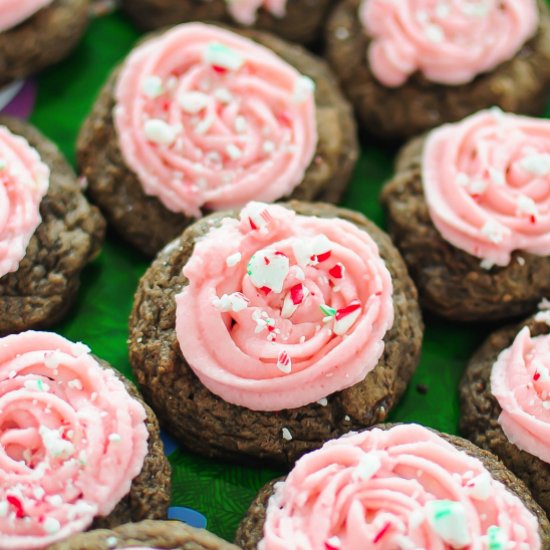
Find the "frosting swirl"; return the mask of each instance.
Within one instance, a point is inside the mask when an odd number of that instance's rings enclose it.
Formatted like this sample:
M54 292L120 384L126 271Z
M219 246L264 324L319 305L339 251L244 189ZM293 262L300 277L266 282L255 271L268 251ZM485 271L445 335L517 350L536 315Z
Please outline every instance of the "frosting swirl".
M266 10L273 15L280 18L285 17L287 0L227 0L227 8L234 20L243 25L251 25L255 23L257 15L257 11L261 8Z
M50 170L41 160L36 150L22 137L14 135L5 126L0 126L0 276L17 270L20 262L25 255L27 247L31 238L41 221L39 209L41 200L48 191Z
M118 78L114 118L121 150L126 162L138 176L146 193L158 197L169 210L199 217L201 207L215 210L239 207L252 199L274 201L290 193L302 180L316 150L317 138L313 81L299 74L294 68L263 46L226 30L198 23L180 25L136 48L129 56Z
M392 280L375 243L366 232L344 220L301 216L281 206L250 203L241 213L240 220L226 219L197 243L183 271L190 282L177 297L176 332L183 356L204 385L227 402L258 410L277 410L300 407L360 382L376 366L384 348L383 337L393 322Z
M263 538L258 550L362 550L366 548L385 550L441 550L464 548L475 550L502 550L510 548L537 550L541 548L537 520L518 498L492 477L480 461L459 450L428 429L415 424L397 426L387 430L375 429L361 433L353 433L325 444L320 450L309 453L298 461L284 483L279 483L268 504Z
M503 410L499 417L499 422L507 438L520 449L528 452L550 464L550 334L532 337L528 327L524 327L518 334L510 347L501 352L493 367L491 375L491 390Z
M483 259L482 266L507 265L515 249L543 256L550 254L550 121L502 113L497 108L475 114L458 123L445 125L431 132L424 147L422 176L424 192L432 221L445 240L472 255Z
M535 0L363 0L359 10L359 18L366 31L372 38L368 51L368 61L374 75L383 84L389 87L397 87L404 84L410 75L419 71L430 81L447 85L460 85L471 81L478 75L492 70L515 55L527 40L535 34L538 24L538 8Z
M52 0L0 0L0 32L3 32L12 28L21 23L33 15L41 9L52 3Z
M145 412L140 403L129 396L122 382L110 370L102 369L83 344L74 344L56 334L30 331L0 339L0 536L3 548L9 550L43 548L56 541L87 528L96 516L107 516L130 489L132 480L141 471L147 451L148 433L145 424Z

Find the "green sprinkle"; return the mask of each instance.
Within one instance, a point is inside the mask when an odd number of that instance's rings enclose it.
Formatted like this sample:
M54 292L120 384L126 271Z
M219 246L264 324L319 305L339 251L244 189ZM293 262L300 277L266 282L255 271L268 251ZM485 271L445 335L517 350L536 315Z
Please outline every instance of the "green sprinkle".
M325 304L321 304L319 307L325 316L335 316L337 311L336 309L329 306Z
M500 527L493 525L488 528L487 533L487 538L488 550L501 550L505 548L507 543L507 538Z
M38 378L37 383L38 390L43 391L43 383L41 379L39 379Z

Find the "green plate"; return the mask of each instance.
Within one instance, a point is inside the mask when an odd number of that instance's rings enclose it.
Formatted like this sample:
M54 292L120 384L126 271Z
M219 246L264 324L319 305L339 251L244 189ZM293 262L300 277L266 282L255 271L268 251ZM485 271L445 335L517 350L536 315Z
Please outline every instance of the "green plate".
M113 14L93 21L84 40L68 60L38 77L38 98L31 119L45 134L58 144L70 161L74 163L75 141L81 123L88 112L100 87L113 67L122 60L140 35L120 14ZM127 321L138 280L148 266L147 260L121 243L114 234L109 234L101 255L85 272L78 302L68 319L55 329L70 339L86 342L95 352L131 378L131 373L127 355ZM449 433L457 433L459 411L457 393L458 382L469 356L492 327L464 326L428 318L421 363L403 399L390 418L395 421L418 422ZM229 540L233 538L236 527L259 488L267 481L282 473L267 469L253 469L202 458L177 449L169 455L173 470L173 505L196 509L207 517L209 530ZM386 222L377 198L382 184L392 173L393 153L371 145L366 145L346 196L342 204L360 211L384 228Z

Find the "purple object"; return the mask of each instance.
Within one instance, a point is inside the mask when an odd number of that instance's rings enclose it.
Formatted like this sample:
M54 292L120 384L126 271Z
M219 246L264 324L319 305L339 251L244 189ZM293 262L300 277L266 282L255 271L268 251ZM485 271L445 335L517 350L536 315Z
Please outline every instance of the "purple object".
M207 520L205 516L198 512L192 509L178 506L173 506L168 509L168 519L180 521L189 525L193 527L205 529L207 525Z
M10 84L0 90L0 111L5 114L24 119L28 118L33 110L36 98L36 85L33 79L25 81L17 81Z

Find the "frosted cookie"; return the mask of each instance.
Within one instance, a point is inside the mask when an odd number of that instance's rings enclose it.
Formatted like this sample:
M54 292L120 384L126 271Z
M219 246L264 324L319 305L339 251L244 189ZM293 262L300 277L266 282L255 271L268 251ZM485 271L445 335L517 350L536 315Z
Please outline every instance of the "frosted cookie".
M380 426L360 433L352 433L327 443L320 449L301 458L285 480L268 484L252 504L238 531L236 542L245 550L361 550L367 548L386 550L403 549L444 550L474 548L496 550L514 549L547 550L550 546L550 524L545 514L533 500L525 486L492 455L457 437L441 434L420 426L412 425Z
M459 120L473 113L496 105L507 111L533 115L541 114L545 106L550 84L550 20L545 2L534 0L467 0L461 1L433 0L345 0L337 6L327 25L327 55L344 88L354 105L362 126L366 132L388 140L403 140L445 123Z
M355 427L367 426L385 419L402 394L418 363L423 328L415 292L402 259L387 236L362 215L326 204L293 202L283 205L249 204L241 211L218 213L195 223L161 252L139 284L130 321L129 349L132 367L145 395L168 430L186 447L202 454L233 459L259 459L291 463L302 454Z
M335 0L122 0L122 7L139 27L149 30L173 25L184 22L202 20L223 22L267 31L293 42L309 44L319 39L322 33L322 28L330 8L335 4Z
M254 40L215 26L193 23L173 28L138 45L107 83L81 132L78 145L79 166L89 182L90 195L100 206L111 224L129 242L151 256L207 211L241 207L251 200L274 201L288 196L308 200L321 197L331 202L337 202L346 187L358 154L355 127L351 111L324 62L298 47L266 34L248 33Z
M40 549L93 526L109 528L133 520L165 517L170 495L170 469L164 453L156 418L133 386L106 363L94 357L85 345L73 343L53 333L29 331L0 339L0 476L0 538L3 550Z
M171 521L157 521L147 520L142 522L125 524L110 530L106 529L100 529L81 534L75 535L50 547L48 550L201 550L239 550L237 547L204 530L191 527L183 523Z
M0 334L53 325L63 317L74 301L79 287L81 271L98 253L104 237L105 223L98 210L87 202L75 174L56 147L29 124L0 116Z
M550 121L503 113L498 110L488 110L476 114L458 123L446 125L410 142L399 154L394 178L383 188L382 201L388 212L390 232L406 261L419 290L422 304L431 311L454 320L469 321L510 318L531 312L539 300L550 292Z
M61 60L71 52L85 32L88 22L89 0L0 0L0 84L27 77Z
M467 437L480 446L495 453L530 489L534 497L548 514L550 510L550 449L549 445L550 421L550 311L546 310L537 314L518 326L508 327L496 331L489 337L471 359L461 384L461 430Z

